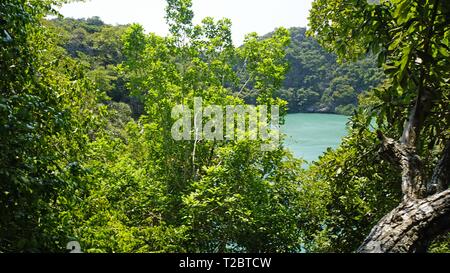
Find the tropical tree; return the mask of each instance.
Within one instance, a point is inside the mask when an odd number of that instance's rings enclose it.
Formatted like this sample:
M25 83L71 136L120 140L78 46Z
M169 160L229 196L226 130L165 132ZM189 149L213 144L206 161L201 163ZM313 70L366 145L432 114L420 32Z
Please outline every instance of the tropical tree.
M378 54L379 63L384 69L387 79L383 87L373 91L371 116L376 118L378 126L377 134L380 147L380 155L400 171L403 199L397 207L380 219L358 250L360 252L415 252L427 250L431 241L448 230L450 214L450 192L448 188L450 175L449 94L450 59L449 48L450 27L449 20L450 7L444 0L402 0L382 1L378 4L372 4L367 1L347 1L339 0L331 1L315 0L310 17L310 34L314 35L323 46L335 52L342 58L355 58L368 53Z
M262 140L228 140L220 136L212 140L197 132L194 127L187 131L188 139L178 140L172 136L173 126L179 117L173 116L173 109L182 104L191 117L195 116L193 109L197 98L201 98L203 107L213 105L225 114L227 106L245 106L244 102L234 91L246 88L246 83L256 87L259 104L280 106L283 115L285 102L274 98L274 92L282 82L287 68L284 50L289 40L289 32L280 28L271 39L262 40L255 34L249 35L243 48L235 48L231 41L230 20L206 18L198 26L192 23L192 1L168 1L166 18L170 29L170 36L164 37L145 33L142 26L133 23L125 32L122 39L124 60L118 67L119 75L123 78L130 92L145 104L145 111L138 121L125 119L123 106L110 104L106 131L98 134L95 142L89 145L89 160L84 164L89 171L85 178L89 185L77 195L79 201L73 205L67 218L72 224L75 235L89 252L256 252L297 251L300 246L297 212L297 196L301 161L294 159L278 143L273 151L261 151ZM194 118L188 122L203 126L213 118L204 113L205 121Z
M53 12L52 7L61 1L13 1L7 0L0 3L1 33L0 46L0 141L0 251L16 252L23 251L56 251L64 248L71 231L61 223L59 216L66 209L65 203L72 198L74 190L80 185L83 171L82 163L86 146L95 136L95 128L102 110L96 103L102 95L94 89L92 83L85 77L82 67L68 57L65 51L55 45L55 36L42 25L43 18Z

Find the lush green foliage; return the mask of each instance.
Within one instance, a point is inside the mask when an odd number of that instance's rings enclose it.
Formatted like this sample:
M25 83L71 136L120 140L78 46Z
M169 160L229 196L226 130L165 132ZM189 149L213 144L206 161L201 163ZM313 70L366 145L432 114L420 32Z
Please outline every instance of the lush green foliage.
M0 16L4 21L1 26L2 34L0 56L1 61L0 134L0 180L0 251L38 251L58 250L67 239L67 227L60 222L58 216L64 209L64 202L72 197L72 193L79 185L86 145L94 136L98 117L102 110L96 103L97 99L101 94L97 93L90 82L84 77L82 68L67 56L65 52L53 44L53 34L39 24L43 16L51 11L51 1L8 1L1 2Z
M419 154L430 166L436 162L444 142L450 138L449 37L449 9L444 0L394 0L375 5L355 0L315 0L310 18L312 38L305 36L305 29L278 29L263 38L251 32L241 47L235 47L231 39L230 20L206 18L198 25L193 25L192 0L167 0L166 20L171 31L167 38L145 33L141 25L107 26L98 18L84 20L62 19L48 21L44 19L61 0L4 0L0 5L0 220L0 252L64 251L67 241L78 240L86 252L353 252L374 224L397 204L401 197L399 172L378 156L379 142L375 131L379 130L389 137L399 138L409 110L418 94L424 92L433 97L419 140ZM280 106L282 117L289 111L328 111L354 114L349 123L349 134L338 149L329 151L307 169L284 148L282 143L269 153L260 150L263 141L204 139L192 132L194 140L176 141L170 135L173 123L172 108L180 103L193 108L194 97L203 97L203 106L218 105L224 110L226 105L242 105L246 102ZM448 252L448 236L443 235L433 243L431 251ZM337 54L325 52L318 43ZM376 58L385 75L375 65Z
M87 70L86 74L88 78L92 80L98 89L105 93L115 102L122 102L126 103L131 107L133 117L137 118L143 114L143 103L141 99L130 94L130 90L126 88L124 77L117 71L117 66L124 61L124 53L123 44L121 38L129 26L113 26L105 24L97 17L85 19L59 18L44 22L51 30L58 35L57 44L62 47Z
M378 156L379 143L375 132L367 127L371 120L366 111L360 110L357 114L353 116L349 124L349 134L338 149L328 151L308 169L302 181L301 199L304 224L301 229L304 237L303 241L309 251L326 252L352 252L359 246L375 223L401 201L400 174L397 169L393 168L390 163L385 161Z
M372 55L356 62L349 62L338 64L336 56L325 51L314 38L306 37L306 28L290 28L291 41L286 51L289 68L282 86L275 91L275 95L288 101L288 112L326 112L346 114L352 114L357 105L358 96L378 86L383 78L381 70L377 68L375 59ZM100 90L107 92L113 101L128 103L132 108L134 118L139 117L143 112L143 99L129 93L136 89L125 87L124 74L118 74L115 67L123 61L125 52L120 39L127 26L111 26L105 24L96 17L88 19L59 19L53 20L47 23L55 27L61 38L59 42L72 56L80 60L91 70L88 75L97 85ZM240 76L243 84L247 82L244 89L233 90L247 102L255 103L258 92L254 92L252 82L253 78L242 72ZM269 39L273 33L263 35L262 39ZM220 24L224 26L231 23L225 20ZM212 18L204 20L209 24L213 23ZM213 43L220 43L218 35ZM210 28L209 36L214 34ZM193 29L193 36L198 30ZM219 31L230 31L225 28ZM236 70L236 65L231 68Z
M2 40L2 104L2 163L0 246L2 251L63 251L68 240L79 240L85 252L156 252L213 251L240 252L297 251L300 247L297 202L301 161L293 158L280 146L270 152L260 151L261 141L208 141L197 138L191 141L176 141L171 137L172 108L180 103L192 107L194 97L203 97L203 105L243 105L244 101L235 95L237 90L244 89L243 76L249 75L247 82L253 86L258 104L279 105L285 114L285 102L274 97L274 92L281 86L286 72L285 49L289 42L289 31L279 28L271 38L262 40L255 34L250 34L240 49L232 45L229 20L204 19L200 25L192 25L191 1L168 1L167 18L171 33L167 38L145 33L140 25L132 25L126 28L106 26L96 18L80 21L70 20L46 22L42 18L50 12L50 2L9 2L1 10L18 18L5 17L9 25L4 28L13 36L13 41ZM136 96L146 109L137 121L131 118L132 111L122 97L113 97L117 93ZM112 102L102 93L107 93L119 102ZM22 20L23 15L31 17L29 22Z
M126 86L145 101L145 115L136 122L128 123L122 140L115 140L111 146L111 135L106 134L104 140L94 143L102 146L94 148L96 161L90 162L98 173L92 173L91 180L102 182L91 190L92 202L79 201L83 207L78 236L90 251L114 251L118 252L139 251L194 251L199 252L230 251L294 251L300 246L295 209L297 174L300 162L288 157L282 147L271 153L262 153L258 142L242 141L234 142L197 140L180 142L172 139L171 130L174 121L171 116L172 107L182 103L192 106L194 97L203 97L203 105L243 105L243 101L233 96L233 88L239 84L236 72L232 69L241 57L250 60L246 72L254 76L254 85L259 88L261 102L279 105L279 100L272 99L271 92L281 83L286 66L283 60L283 49L288 41L288 32L281 28L274 37L262 42L254 35L249 36L244 47L238 50L232 46L228 20L215 21L211 18L206 18L201 25L195 26L189 21L190 1L173 1L170 6L167 14L172 33L166 38L144 34L142 27L138 25L129 26L123 37L125 61L117 68L126 80ZM96 207L101 199L105 209L86 220L84 215ZM290 225L267 225L273 219L281 219L286 217L293 219ZM279 75L272 76L273 71L279 71Z

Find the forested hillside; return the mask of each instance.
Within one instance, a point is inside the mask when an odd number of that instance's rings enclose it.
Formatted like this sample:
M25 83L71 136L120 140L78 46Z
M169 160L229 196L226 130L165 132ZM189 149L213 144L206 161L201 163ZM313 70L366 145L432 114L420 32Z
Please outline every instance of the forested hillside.
M320 112L346 114L352 114L358 104L358 96L378 86L383 81L383 73L377 66L375 57L369 56L355 62L346 62L338 64L336 55L329 52L322 48L314 38L306 36L306 28L291 28L291 42L287 50L287 57L290 67L282 88L278 90L277 95L289 102L289 112Z
M286 50L289 69L282 87L275 94L288 102L288 109L289 113L306 112L314 112L348 114L352 114L358 104L358 96L376 87L382 82L383 76L382 71L377 67L375 57L369 56L358 61L338 64L336 55L325 51L314 38L306 36L306 28L290 28L291 41ZM120 42L120 38L127 26L113 26L105 24L98 18L72 19L68 18L52 20L50 24L55 26L62 37L59 42L72 56L80 60L91 70L87 75L96 82L101 90L106 91L113 101L126 103L130 105L136 118L143 113L143 103L125 87L123 75L118 74L116 67L123 61L123 49ZM256 95L251 86L239 93L248 103L255 103ZM261 39L268 39L272 34L263 35Z
M85 19L60 18L45 22L58 36L57 43L66 50L71 57L77 59L88 71L86 76L96 83L97 88L108 95L113 102L122 102L127 104L131 107L134 118L138 118L143 112L143 102L136 94L130 95L131 91L125 86L125 81L124 76L120 74L117 68L124 60L123 44L121 39L126 29L130 26L113 26L105 24L101 19L97 17Z

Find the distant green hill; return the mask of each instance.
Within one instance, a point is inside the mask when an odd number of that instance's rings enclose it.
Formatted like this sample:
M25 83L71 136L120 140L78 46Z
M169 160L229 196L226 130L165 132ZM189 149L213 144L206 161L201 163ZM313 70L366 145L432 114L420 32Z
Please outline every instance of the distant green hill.
M291 43L287 52L287 56L290 66L290 70L287 74L283 89L278 91L278 95L289 102L289 112L320 112L350 114L357 104L357 99L358 95L379 85L383 78L383 74L381 70L377 68L375 59L371 56L353 63L338 64L335 55L327 52L311 37L306 37L306 28L291 28Z
M354 63L338 64L335 55L327 52L311 37L306 37L306 28L291 28L291 43L287 52L287 58L290 65L290 70L287 75L282 89L278 91L276 95L288 101L289 112L293 113L302 112L316 112L350 114L356 105L358 95L378 85L383 77L382 72L376 67L375 60L370 56ZM123 80L114 68L123 61L122 46L120 38L127 26L113 26L105 24L97 17L85 19L56 19L49 22L49 26L58 28L58 33L61 33L61 45L69 52L71 56L77 58L89 68L89 76L95 81L99 88L107 93L113 101L129 103L135 117L139 116L143 112L143 107L138 98L130 96L130 91L125 88ZM249 103L254 102L251 93L246 99ZM271 33L262 36L262 38L270 37Z

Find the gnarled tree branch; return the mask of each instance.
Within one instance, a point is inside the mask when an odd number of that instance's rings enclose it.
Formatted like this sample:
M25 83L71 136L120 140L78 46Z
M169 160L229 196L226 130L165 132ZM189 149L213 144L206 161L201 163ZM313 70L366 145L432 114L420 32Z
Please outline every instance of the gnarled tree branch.
M392 253L399 252L425 252L431 239L440 234L450 231L450 189L446 191L436 194L424 199L416 200L405 200L396 208L387 215L374 227L369 235L361 246L357 251L363 253L383 253L388 252Z
M427 196L426 184L423 172L423 165L419 156L415 153L415 149L402 143L386 137L378 130L378 136L382 142L380 151L380 155L398 167L402 173L402 190L405 200L410 199L420 199Z

